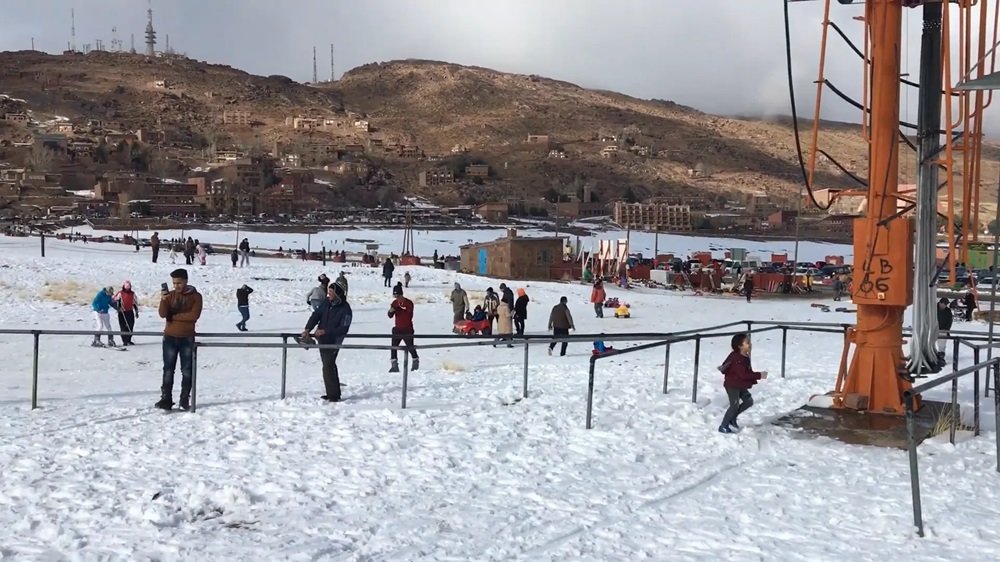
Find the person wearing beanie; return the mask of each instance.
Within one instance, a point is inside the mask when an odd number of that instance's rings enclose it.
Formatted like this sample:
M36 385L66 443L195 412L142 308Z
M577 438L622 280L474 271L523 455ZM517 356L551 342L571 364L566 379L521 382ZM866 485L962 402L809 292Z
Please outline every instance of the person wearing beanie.
M392 332L391 344L394 348L391 352L391 366L389 372L399 372L396 346L402 342L405 346L406 352L410 354L413 360L411 369L415 371L419 368L419 359L417 351L414 345L414 328L413 323L414 303L403 296L403 287L398 285L393 288L394 299L391 304L387 316L394 319L394 325Z
M134 345L131 334L134 330L135 322L139 316L138 302L130 281L126 280L123 284L121 290L113 297L113 301L116 305L118 320L122 337L123 345L128 346Z
M307 304L315 311L326 301L329 284L329 280L325 275L321 275L318 279L319 284L311 289L307 296Z
M346 299L346 289L336 281L329 286L326 301L312 313L300 337L301 340L310 340L310 330L316 329L313 335L320 345L341 345L348 333L352 322L352 310ZM336 363L340 348L319 348L322 365L322 372L326 393L321 399L331 402L339 402L341 397L339 373Z
M465 315L468 310L470 310L470 305L468 295L458 282L454 283L454 288L451 294L450 299L453 305L453 323L456 323L465 320Z
M514 324L517 335L523 335L525 330L525 323L527 316L527 308L529 301L529 299L523 287L517 290L518 297L514 306Z
M383 270L384 286L387 287L391 286L391 281L395 267L390 258L387 256L383 265Z
M336 282L342 286L345 295L345 299L346 299L349 291L349 287L348 282L345 276L344 271L340 271L340 272L336 280Z
M113 300L114 288L109 286L98 291L91 303L95 318L95 334L91 345L94 347L103 347L100 341L100 333L108 333L107 337L108 345L112 347L116 346L113 336L110 333L112 330L110 323L109 309L111 308Z
M158 408L168 410L173 408L172 391L177 361L180 357L182 378L180 398L180 408L186 410L190 407L190 396L192 380L194 340L197 322L202 311L203 301L201 294L192 286L188 284L188 273L186 269L180 268L171 272L172 291L165 282L162 287L161 298L158 309L160 317L166 320L162 345L164 363L161 390L161 399L154 405Z

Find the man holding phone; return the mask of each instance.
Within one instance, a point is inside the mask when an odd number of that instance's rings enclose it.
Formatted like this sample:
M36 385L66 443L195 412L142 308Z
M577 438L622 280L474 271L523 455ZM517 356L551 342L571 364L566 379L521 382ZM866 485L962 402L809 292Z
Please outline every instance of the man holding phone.
M165 282L161 286L161 299L159 305L159 315L166 320L162 346L164 366L160 400L154 405L158 408L168 410L173 408L172 393L174 375L178 357L180 357L182 377L180 400L180 408L186 410L190 407L190 395L192 383L192 375L195 325L201 314L203 302L202 297L193 286L188 285L188 272L182 268L171 272L172 291Z

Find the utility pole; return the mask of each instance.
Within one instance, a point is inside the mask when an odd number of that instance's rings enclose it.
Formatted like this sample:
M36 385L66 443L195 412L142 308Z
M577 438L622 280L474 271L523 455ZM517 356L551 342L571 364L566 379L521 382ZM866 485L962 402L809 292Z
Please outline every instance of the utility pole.
M334 45L332 42L330 45L330 81L332 84L335 80L335 76L334 53Z
M315 84L318 82L317 65L316 52L316 48L314 45L313 50L313 74L312 83Z
M77 50L75 31L75 9L71 9L71 46L70 50L74 52Z

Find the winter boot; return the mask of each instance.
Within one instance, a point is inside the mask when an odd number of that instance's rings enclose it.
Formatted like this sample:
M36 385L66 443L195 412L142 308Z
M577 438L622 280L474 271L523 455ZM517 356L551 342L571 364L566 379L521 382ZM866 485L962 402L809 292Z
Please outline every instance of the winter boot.
M191 388L188 386L182 386L181 391L179 402L179 406L181 410L186 410L190 409L190 396Z
M413 357L412 369L410 370L415 371L419 369L419 357Z
M391 366L388 372L392 373L396 373L399 372L398 360L392 360L391 362Z
M154 406L157 408L165 410L171 410L174 404L170 396L164 394L158 402L156 402Z
M104 346L100 341L99 337L95 336L91 344L92 347L104 347Z
M939 367L945 367L947 364L946 358L945 356L945 352L937 352L936 355Z
M108 339L108 346L111 347L117 347L117 346L113 338L109 336Z

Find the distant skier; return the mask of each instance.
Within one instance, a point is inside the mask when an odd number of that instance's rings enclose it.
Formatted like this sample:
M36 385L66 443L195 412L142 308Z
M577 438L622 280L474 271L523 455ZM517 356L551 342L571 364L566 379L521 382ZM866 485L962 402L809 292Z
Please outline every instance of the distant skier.
M352 320L352 313L350 305L346 301L344 288L335 281L328 289L327 299L319 309L313 311L301 335L302 340L310 340L310 329L317 328L314 335L320 345L341 345L350 328ZM321 398L330 402L340 402L341 396L339 374L336 362L340 349L324 349L319 350L321 356L323 377L326 393Z
M114 291L113 287L109 286L100 290L93 299L91 305L96 320L95 327L96 334L95 334L91 345L94 347L103 347L100 341L100 332L107 333L107 337L108 345L114 347L116 346L113 336L110 333L112 330L110 322L109 310L112 304L112 298Z
M251 248L247 238L244 238L239 245L239 249L241 258L240 263L240 267L249 266L250 262L249 263L250 252Z
M391 345L395 347L402 342L413 360L411 369L415 371L419 368L419 358L413 340L414 330L413 323L414 303L403 296L403 288L397 285L393 290L394 299L391 304L387 316L394 319L394 325L392 332ZM396 349L391 349L391 366L389 372L399 372Z
M767 372L756 372L752 370L750 359L752 345L748 334L736 334L731 341L732 351L718 369L725 375L724 385L730 405L726 411L719 429L721 433L731 433L740 429L736 418L754 404L749 389L759 381L767 378Z
M548 329L552 331L553 335L557 338L561 336L568 336L570 330L574 330L575 327L572 316L567 304L568 300L564 295L560 300L559 304L555 305L551 311L548 323ZM561 342L560 356L565 356L568 344L568 342ZM549 346L548 353L550 355L558 342L552 341Z
M603 318L604 303L607 297L602 281L599 279L594 282L590 300L594 307L595 313L597 318Z
M131 333L134 329L135 323L139 316L138 300L132 289L131 282L127 280L123 283L121 291L114 295L113 300L116 304L119 325L122 336L123 345L128 346L133 345Z
M465 320L465 313L470 310L470 305L468 295L458 282L456 282L450 297L450 300L453 306L453 323L456 323Z
M180 398L180 409L189 409L192 379L194 341L196 325L202 311L203 299L194 286L188 285L188 272L182 268L174 270L171 274L173 290L169 290L166 283L162 284L161 298L158 309L159 317L166 319L162 346L164 363L161 390L161 399L154 405L158 408L168 410L173 407L172 392L174 377L178 356L180 357L182 378Z
M384 286L387 287L391 287L391 281L395 267L390 258L388 257L384 261L382 272L383 270Z
M255 291L244 283L236 292L238 310L241 315L241 321L236 324L237 329L244 332L247 331L246 322L250 319L249 304L249 295Z
M158 232L154 232L150 239L150 245L152 252L152 263L157 263L160 245L160 240L158 234Z
M525 322L527 318L527 307L530 300L523 288L519 288L517 291L518 297L514 306L514 323L517 335L524 335L525 329Z

